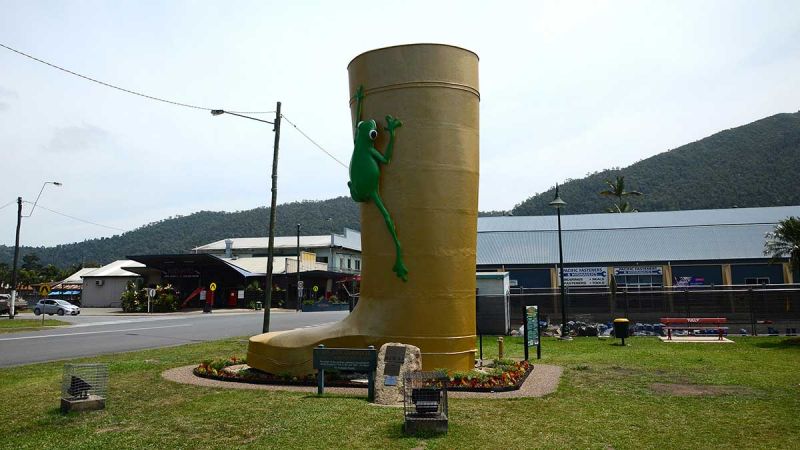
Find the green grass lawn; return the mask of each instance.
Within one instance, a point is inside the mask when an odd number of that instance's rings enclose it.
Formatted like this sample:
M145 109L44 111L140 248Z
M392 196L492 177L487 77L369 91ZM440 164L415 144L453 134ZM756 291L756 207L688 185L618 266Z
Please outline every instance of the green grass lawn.
M16 332L33 331L40 329L43 327L69 325L69 323L63 321L50 319L44 320L44 326L41 319L24 319L16 318L12 320L2 316L0 319L0 334Z
M175 384L162 379L159 373L168 368L195 363L205 358L244 355L246 343L236 339L100 357L83 361L104 362L110 364L110 394L106 411L61 416L58 410L62 361L0 370L0 395L5 403L0 410L1 447L6 448L305 448L452 448L456 449L545 448L797 448L800 438L800 345L787 345L783 338L736 338L736 344L664 344L654 338L631 338L627 347L614 346L612 341L584 337L568 343L545 338L541 362L566 367L558 392L543 398L503 400L450 399L450 432L444 436L420 438L403 437L401 409L370 406L364 398L336 396L317 397L298 393L217 389ZM683 397L653 391L653 383L728 386L723 396ZM520 338L506 338L507 354L521 355ZM483 349L487 357L496 351L496 340L487 338Z

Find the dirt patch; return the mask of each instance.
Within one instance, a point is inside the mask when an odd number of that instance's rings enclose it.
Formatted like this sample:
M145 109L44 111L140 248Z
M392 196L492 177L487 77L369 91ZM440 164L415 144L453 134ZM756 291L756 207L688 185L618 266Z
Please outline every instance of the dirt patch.
M749 388L741 386L725 386L679 383L654 383L650 385L650 389L657 394L678 396L683 397L708 396L731 395L753 395L753 390Z

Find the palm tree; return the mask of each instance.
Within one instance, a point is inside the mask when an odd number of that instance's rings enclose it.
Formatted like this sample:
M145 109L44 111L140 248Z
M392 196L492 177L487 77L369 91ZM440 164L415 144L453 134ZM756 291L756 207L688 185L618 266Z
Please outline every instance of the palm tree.
M606 210L609 212L614 213L637 212L639 211L633 208L628 202L623 200L626 196L642 196L643 193L636 191L625 191L625 185L624 176L616 176L616 181L606 180L605 181L609 189L600 192L600 195L608 197L616 197L616 203L611 207Z
M773 262L782 258L789 257L790 268L800 268L800 218L791 216L786 219L779 222L776 226L774 231L766 233L766 242L764 248L764 255L772 257Z

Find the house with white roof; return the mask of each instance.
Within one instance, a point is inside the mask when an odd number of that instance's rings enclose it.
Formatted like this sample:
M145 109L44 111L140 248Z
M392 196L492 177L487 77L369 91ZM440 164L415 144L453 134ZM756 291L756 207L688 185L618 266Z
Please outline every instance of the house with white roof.
M93 269L81 275L83 282L81 301L81 307L121 307L121 295L125 290L128 282L137 279L140 275L125 269L144 268L144 264L130 260L118 260L101 267Z

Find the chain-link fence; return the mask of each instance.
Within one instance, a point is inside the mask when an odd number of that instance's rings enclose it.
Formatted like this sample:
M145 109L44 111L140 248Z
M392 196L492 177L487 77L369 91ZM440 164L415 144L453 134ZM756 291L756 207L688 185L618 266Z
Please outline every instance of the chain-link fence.
M662 317L723 317L727 319L731 333L737 333L743 329L750 334L790 334L792 329L800 328L800 284L765 285L700 286L661 288L621 288L614 291L607 288L577 287L568 288L566 294L566 310L568 320L607 323L618 317L626 317L633 322L648 323L658 323ZM542 318L554 323L560 323L562 309L559 289L514 289L508 297L508 308L511 328L518 328L522 323L522 307L537 304ZM478 304L504 302L505 296L478 296Z

